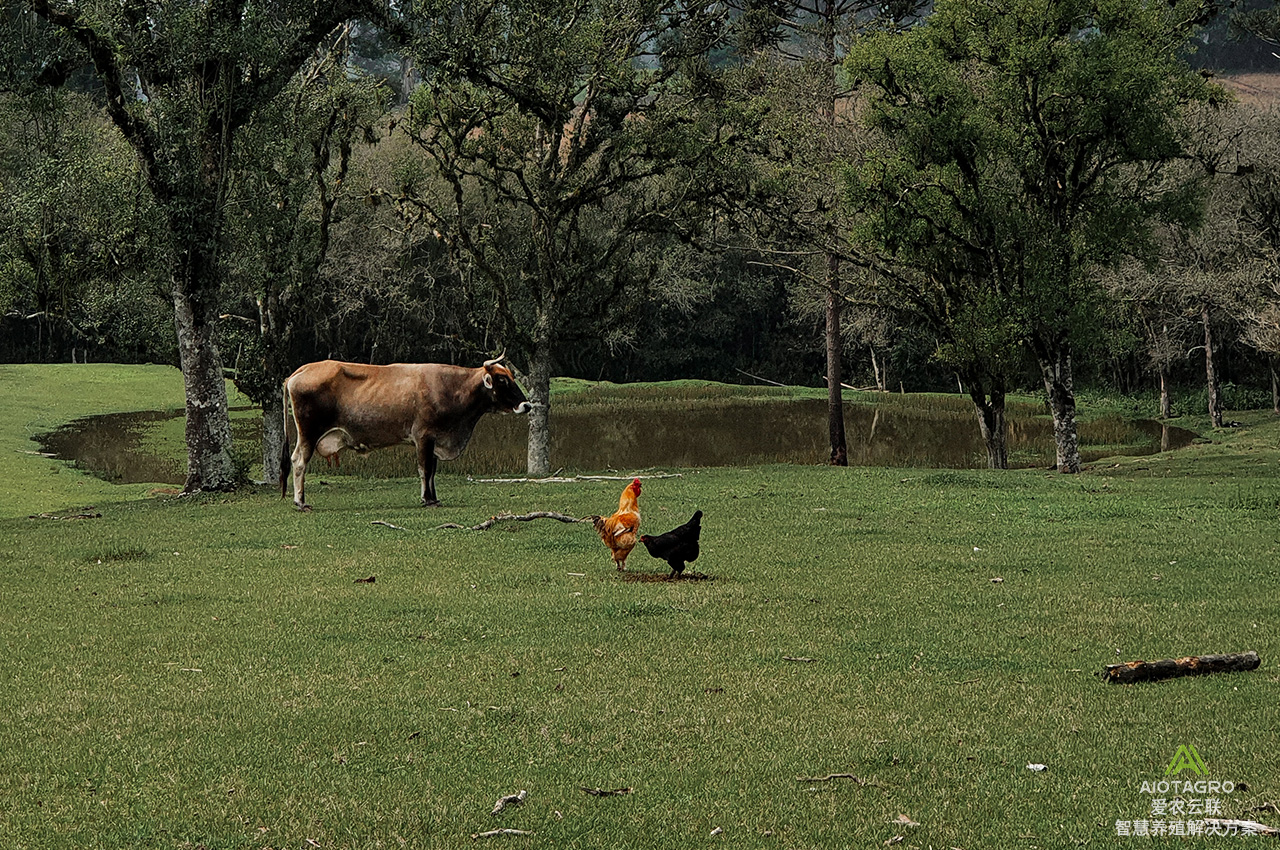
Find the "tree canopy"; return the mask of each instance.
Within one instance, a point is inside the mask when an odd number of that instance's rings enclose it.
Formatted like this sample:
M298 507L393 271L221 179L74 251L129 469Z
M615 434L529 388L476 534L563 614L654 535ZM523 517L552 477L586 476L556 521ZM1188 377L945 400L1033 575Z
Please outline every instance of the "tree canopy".
M1120 0L1101 4L1079 0L1012 0L997 6L975 0L942 0L922 26L906 32L874 34L855 44L846 63L850 74L867 91L866 117L880 139L851 175L851 201L861 214L857 236L909 274L896 274L902 293L943 337L959 368L979 358L999 384L1010 345L1026 345L1038 361L1054 417L1059 470L1079 469L1071 351L1094 321L1097 292L1094 269L1125 254L1150 255L1154 222L1193 221L1199 216L1203 177L1187 165L1192 153L1180 118L1187 103L1221 99L1217 89L1186 66L1180 53L1207 11L1197 0L1157 4Z

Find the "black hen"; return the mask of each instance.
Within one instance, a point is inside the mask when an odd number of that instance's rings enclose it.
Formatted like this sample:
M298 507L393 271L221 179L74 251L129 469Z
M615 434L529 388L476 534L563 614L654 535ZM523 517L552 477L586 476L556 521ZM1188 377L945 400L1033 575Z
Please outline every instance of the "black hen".
M668 532L655 536L643 535L639 538L652 557L666 561L672 568L671 578L681 576L687 562L695 561L699 554L699 545L702 511L698 510L688 522Z

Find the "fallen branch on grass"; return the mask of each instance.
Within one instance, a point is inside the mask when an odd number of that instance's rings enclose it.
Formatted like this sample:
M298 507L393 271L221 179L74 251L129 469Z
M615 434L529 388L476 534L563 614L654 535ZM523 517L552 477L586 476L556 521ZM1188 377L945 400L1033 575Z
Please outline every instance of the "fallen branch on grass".
M860 786L870 786L875 784L861 778L851 773L833 773L825 776L801 777L796 778L796 782L809 783L828 782L839 779L849 780Z
M68 520L91 519L102 518L101 512L91 512L90 511L66 515L56 515L48 513L44 513L33 515L29 515L29 519Z
M508 828L500 828L479 833L475 833L471 836L473 840L503 836L525 836L534 835L530 831Z
M527 790L522 790L517 793L505 796L497 800L491 813L493 815L497 815L504 809L509 806L517 806L522 804L527 796Z
M504 484L527 483L573 483L587 481L630 481L637 477L643 480L678 478L684 477L682 473L655 473L625 476L581 475L569 477L552 476L540 478L529 477L513 478L468 478L475 483L491 483Z
M409 530L403 527L395 525L389 522L379 520L371 521L371 525L375 525L382 526L397 530Z
M438 526L434 530L449 529L458 529L476 531L486 530L498 523L508 521L528 521L545 518L552 519L567 523L574 523L585 522L586 520L568 516L560 513L549 511L538 511L520 515L507 513L494 516L480 524L469 527L454 523L448 523Z
M1231 672L1242 672L1254 670L1261 664L1256 650L1237 654L1192 656L1148 662L1140 660L1118 664L1108 665L1102 675L1109 683L1124 684L1145 681L1155 681L1184 676Z
M633 793L633 789L629 787L609 790L598 788L592 788L585 786L580 786L580 790L589 795L599 797L617 796L626 795Z

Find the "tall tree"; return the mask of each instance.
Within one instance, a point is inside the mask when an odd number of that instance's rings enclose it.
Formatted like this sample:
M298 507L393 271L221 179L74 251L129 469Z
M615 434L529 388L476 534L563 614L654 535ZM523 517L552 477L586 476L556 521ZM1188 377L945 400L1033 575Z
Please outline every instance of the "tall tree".
M1189 315L1186 292L1162 264L1151 264L1131 259L1101 276L1108 295L1122 312L1133 317L1132 322L1141 328L1146 367L1157 377L1159 395L1159 418L1166 419L1174 417L1172 394L1173 370L1186 359L1193 328L1199 318Z
M338 0L320 5L292 0L209 0L195 4L170 0L127 0L122 4L57 0L24 0L29 9L84 52L103 88L108 116L137 153L144 176L167 225L173 308L186 396L187 492L231 489L236 485L223 368L216 332L225 268L226 202L233 142L246 123L279 93L325 37L344 21L359 15L377 16L386 7L375 0ZM67 61L64 54L33 58L52 67Z
M717 40L717 21L696 4L623 0L617 2L530 0L515 3L487 0L460 7L445 2L420 49L420 67L431 68L412 104L411 134L446 182L443 192L429 192L405 182L397 200L452 250L465 277L488 289L498 330L508 352L525 354L531 404L528 467L530 474L549 473L550 384L557 346L574 325L606 339L623 339L633 325L657 258L645 253L651 234L689 225L689 208L715 183L714 174L692 180L693 169L711 165L716 146L715 128L702 125L696 106L715 89L715 75L699 57Z
M372 123L382 115L386 92L370 77L349 65L350 26L342 26L292 80L283 93L260 111L242 133L234 152L236 159L230 190L232 204L240 214L228 224L232 249L229 268L235 296L249 304L236 305L251 316L237 316L243 323L240 336L250 355L239 357L234 377L238 388L262 407L264 480L279 481L284 436L281 383L300 362L301 340L318 321L321 304L319 275L329 253L332 231L340 216L339 203L347 193L355 145L377 139Z
M1248 250L1253 259L1253 272L1249 274L1241 311L1243 341L1268 358L1272 382L1273 409L1280 416L1280 275L1280 112L1275 108L1259 112L1241 106L1244 129L1238 138L1236 167L1227 169L1223 179L1231 185L1234 205Z
M1019 337L1038 361L1053 418L1058 470L1071 473L1080 470L1072 357L1073 347L1089 334L1093 301L1100 294L1091 270L1127 252L1146 253L1153 247L1152 228L1157 221L1194 221L1201 191L1194 173L1176 174L1189 149L1181 119L1186 104L1220 97L1217 89L1183 64L1180 52L1208 11L1198 0L1156 4L1124 0L1099 5L1088 0L1019 0L995 5L974 0L942 0L924 25L907 33L875 35L855 44L847 67L867 89L867 118L881 133L882 143L858 182L859 197L885 221L897 221L903 233L877 232L881 244L896 250L909 243L922 274L961 271L1015 323Z
M831 465L848 465L842 391L846 303L851 300L848 268L861 262L851 252L844 212L839 201L839 184L830 177L863 141L841 68L848 39L862 28L892 28L914 15L916 3L909 1L887 4L865 0L741 0L735 25L737 51L750 60L741 78L747 99L768 100L760 115L753 152L760 175L759 189L753 205L757 220L758 249L797 276L800 294L812 293L823 301L830 456Z

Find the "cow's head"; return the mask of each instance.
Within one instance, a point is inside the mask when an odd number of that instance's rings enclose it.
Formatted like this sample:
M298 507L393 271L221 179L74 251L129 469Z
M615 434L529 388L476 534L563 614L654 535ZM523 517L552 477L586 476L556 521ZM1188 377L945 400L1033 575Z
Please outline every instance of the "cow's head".
M510 412L520 414L527 413L531 406L525 394L508 368L499 364L502 356L484 362L482 384L490 396L496 410L503 413Z

